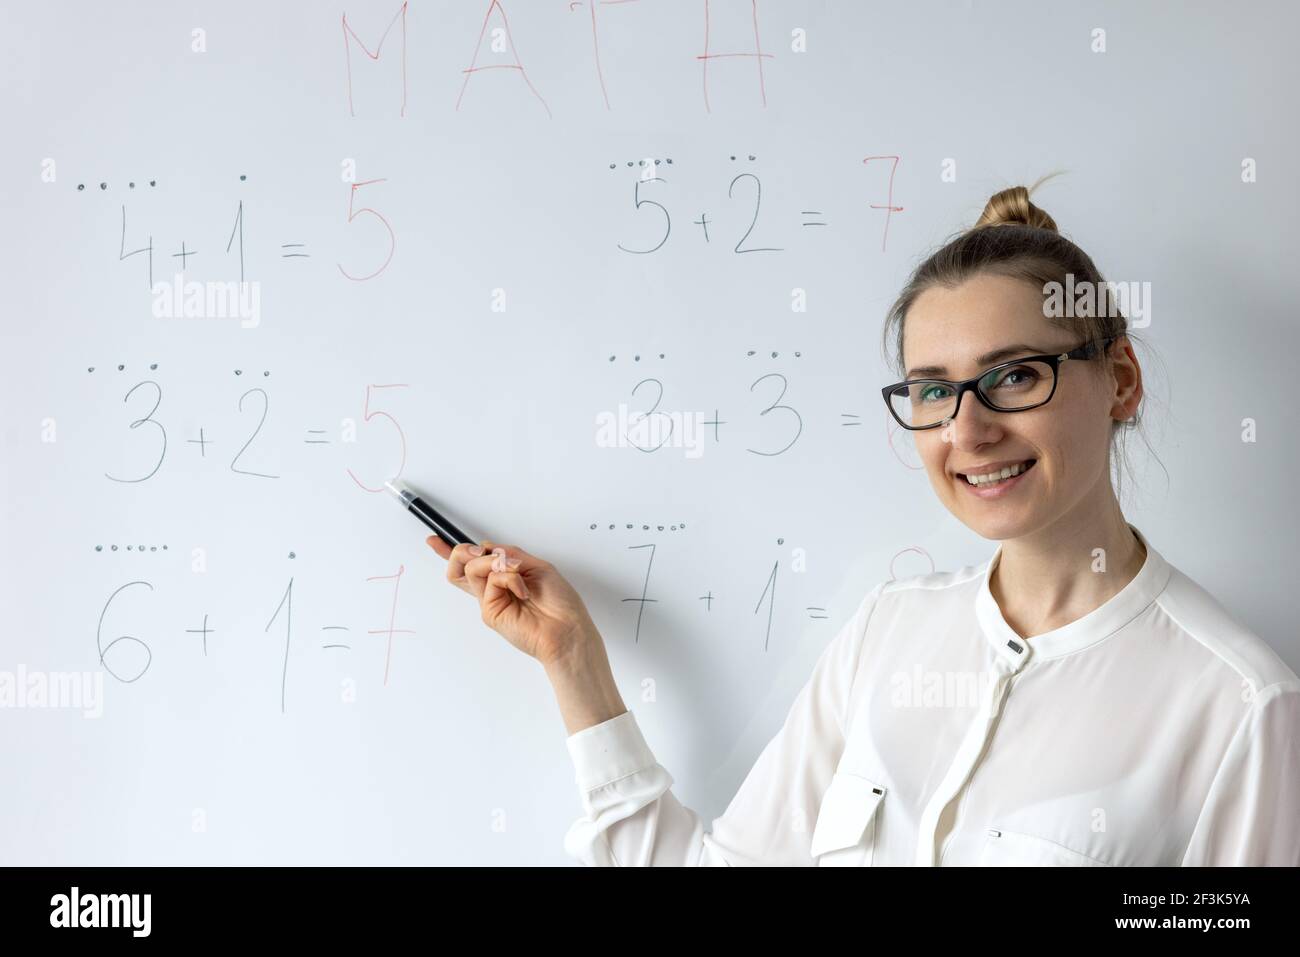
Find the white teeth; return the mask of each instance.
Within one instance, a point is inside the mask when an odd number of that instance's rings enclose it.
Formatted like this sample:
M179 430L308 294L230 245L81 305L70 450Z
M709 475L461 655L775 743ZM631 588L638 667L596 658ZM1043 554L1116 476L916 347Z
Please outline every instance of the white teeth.
M1030 466L1028 460L1013 466L1005 467L1001 471L978 476L972 475L965 476L970 485L983 485L995 483L1022 473Z

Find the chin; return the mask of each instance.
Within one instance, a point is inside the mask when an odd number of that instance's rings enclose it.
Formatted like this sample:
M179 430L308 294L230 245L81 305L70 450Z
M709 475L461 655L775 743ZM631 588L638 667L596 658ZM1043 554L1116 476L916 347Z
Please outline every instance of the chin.
M983 538L993 541L1003 541L1021 537L1031 532L1038 524L1019 517L1009 516L1000 517L994 516L975 516L958 514L958 518L969 528Z
M1046 489L1034 487L1046 476L1046 471L1038 472L1042 464L1040 460L1022 476L1025 485L1000 498L990 498L973 495L961 484L966 480L948 476L946 469L942 474L941 499L953 515L967 527L985 539L999 541L1018 538L1032 533L1049 522L1049 509L1044 507L1051 497L1043 494Z
M1040 511L1023 503L1005 504L977 501L963 501L959 499L949 503L949 510L964 525L983 538L996 541L1002 541L1027 535L1043 525Z

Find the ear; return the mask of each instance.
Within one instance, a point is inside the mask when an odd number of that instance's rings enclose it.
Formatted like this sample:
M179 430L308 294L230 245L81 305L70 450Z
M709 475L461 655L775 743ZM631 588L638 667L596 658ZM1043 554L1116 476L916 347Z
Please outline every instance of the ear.
M1111 346L1109 351L1111 379L1113 385L1112 404L1110 411L1112 418L1118 421L1126 421L1132 419L1136 414L1144 394L1141 367L1134 352L1131 341L1127 335L1121 335Z

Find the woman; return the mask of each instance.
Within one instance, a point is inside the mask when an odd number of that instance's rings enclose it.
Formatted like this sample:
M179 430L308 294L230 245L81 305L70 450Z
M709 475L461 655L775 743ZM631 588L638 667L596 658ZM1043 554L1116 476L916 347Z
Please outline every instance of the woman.
M877 584L820 657L809 680L723 815L706 831L699 815L680 804L617 691L602 641L579 596L553 566L514 546L432 546L448 560L447 578L480 600L483 621L543 664L558 697L586 813L566 835L566 850L586 863L609 865L1300 865L1300 680L1265 643L1228 615L1202 587L1170 565L1121 512L1110 477L1120 433L1135 421L1143 397L1142 374L1121 314L1059 315L1053 283L1106 287L1091 258L1058 233L1054 222L1017 186L992 196L978 222L919 265L889 315L904 381L882 390L899 425L910 430L938 499L965 525L1000 544L988 563Z

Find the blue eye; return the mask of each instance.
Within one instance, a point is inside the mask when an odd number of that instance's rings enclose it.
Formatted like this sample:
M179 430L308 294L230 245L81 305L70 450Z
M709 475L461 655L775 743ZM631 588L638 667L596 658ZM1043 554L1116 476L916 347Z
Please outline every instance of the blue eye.
M919 401L924 402L941 400L950 397L950 391L947 386L936 383L932 383L922 387L918 395Z

